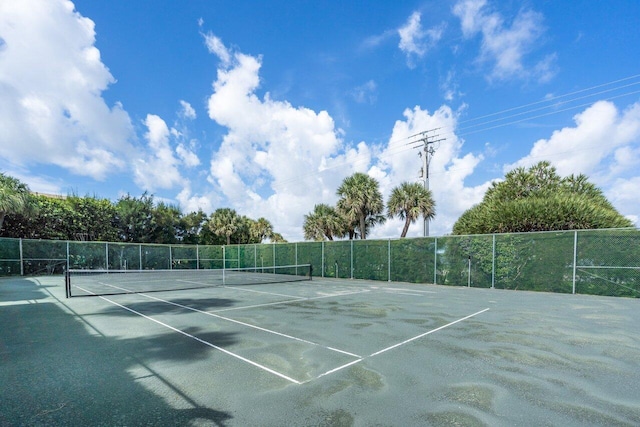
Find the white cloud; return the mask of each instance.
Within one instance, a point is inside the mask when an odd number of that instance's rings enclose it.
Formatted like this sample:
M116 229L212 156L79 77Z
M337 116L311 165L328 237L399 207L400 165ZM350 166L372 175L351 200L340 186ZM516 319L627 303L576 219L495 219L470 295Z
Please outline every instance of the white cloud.
M75 12L72 2L60 0L24 0L0 2L0 31L3 41L0 57L0 84L3 99L0 108L0 156L15 165L44 163L57 165L74 173L104 180L108 174L126 167L126 162L121 160L131 149L129 142L133 137L133 130L129 117L120 104L109 107L100 95L115 80L100 59L100 52L95 47L94 22Z
M178 113L181 118L193 120L197 117L195 109L191 106L191 104L183 100L180 100L181 107L182 107L179 113Z
M423 29L421 22L421 12L413 12L403 27L398 29L398 33L400 37L399 48L406 54L408 66L412 68L415 66L415 58L422 58L441 38L444 31L444 24L432 28L427 30Z
M234 52L227 63L223 59L213 86L214 90L208 101L208 113L210 118L228 129L219 148L212 158L209 179L223 194L228 204L243 214L253 217L265 216L278 226L278 231L287 237L302 239L302 218L319 202L335 203L335 191L342 179L357 169L365 171L372 157L365 143L345 147L331 116L325 111L316 112L304 107L295 107L284 101L274 101L267 93L262 100L255 93L260 84L259 72L262 59ZM217 50L230 53L227 48Z
M527 167L543 160L549 160L557 169L559 174L563 176L582 173L590 177L590 180L603 189L604 193L623 215L634 217L640 216L640 192L637 185L640 179L640 102L636 102L623 111L619 111L613 103L608 101L598 101L574 117L575 126L567 127L553 132L550 138L536 141L528 155L514 163L505 166L505 172L519 166Z
M179 144L176 148L176 153L186 167L192 168L200 165L201 164L200 160L194 151L194 147L188 147L183 144Z
M516 16L511 25L507 25L502 15L488 10L487 0L461 0L453 7L453 12L460 20L464 38L474 38L478 33L482 35L482 40L479 61L493 63L490 78L501 80L513 78L533 78L543 82L550 80L554 73L555 54L548 55L528 69L524 63L525 56L531 52L535 44L541 37L544 32L543 17L540 13L530 10L523 10Z
M170 144L170 132L165 122L159 116L148 114L144 123L148 130L144 137L148 143L148 154L138 159L134 166L135 181L143 189L152 191L156 189L168 189L184 183L183 179L178 168L180 163L174 154Z
M232 57L230 53L226 47L225 47L220 38L210 33L204 35L205 40L205 44L208 48L209 52L215 54L222 62L225 67L230 65Z

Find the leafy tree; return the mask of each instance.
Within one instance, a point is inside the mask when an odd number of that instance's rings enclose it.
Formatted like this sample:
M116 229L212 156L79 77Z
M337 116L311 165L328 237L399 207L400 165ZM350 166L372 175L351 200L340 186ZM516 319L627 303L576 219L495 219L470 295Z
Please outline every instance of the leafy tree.
M313 212L304 216L304 222L303 226L304 236L305 240L312 240L321 241L325 239L332 240L334 236L341 237L345 235L347 231L347 225L345 219L333 207L326 204L316 204L314 208Z
M418 183L411 183L405 182L393 189L387 204L387 214L390 219L397 216L401 219L406 220L400 238L406 237L410 224L414 223L421 215L426 219L433 219L435 216L435 204L431 192L422 185Z
M482 202L463 213L454 225L453 234L474 234L584 229L631 227L633 224L616 210L597 187L587 181L587 176L581 175L561 178L549 162L540 162L527 170L523 168L518 168L506 174L504 181L493 184L487 191Z
M361 239L365 239L369 229L376 225L385 221L385 217L381 215L384 209L384 205L378 182L373 178L364 173L356 173L344 179L336 194L340 197L337 206L338 210L346 219L351 226L350 233L350 238L354 236L353 232L358 229Z
M125 242L146 243L150 242L155 231L156 225L154 215L154 207L153 196L149 195L145 192L139 199L128 194L120 198L116 204L116 222L121 240Z
M205 229L203 226L208 219L206 214L201 209L197 212L190 212L189 214L181 216L178 227L178 239L181 243L188 244L200 244L200 235Z
M87 196L83 197L71 196L66 198L67 203L72 212L73 223L70 230L76 239L83 239L85 236L88 240L107 241L114 241L118 239L118 230L115 223L116 217L116 209L110 200Z
M241 219L235 210L228 208L220 208L213 213L208 223L209 228L211 229L213 233L219 236L225 236L227 245L231 245L231 236L237 231L241 224Z
M5 237L35 239L56 239L73 240L77 238L76 228L78 223L78 215L73 209L72 205L66 200L62 198L57 198L41 195L32 195L30 203L30 213L24 214L15 213L6 216L6 226L0 236Z
M155 243L173 244L178 242L178 236L180 232L180 221L182 213L178 207L159 202L152 210L152 219L153 225L152 234L149 238L150 242Z
M17 179L0 172L0 231L2 228L6 214L26 214L30 212L33 206L32 199L28 186Z

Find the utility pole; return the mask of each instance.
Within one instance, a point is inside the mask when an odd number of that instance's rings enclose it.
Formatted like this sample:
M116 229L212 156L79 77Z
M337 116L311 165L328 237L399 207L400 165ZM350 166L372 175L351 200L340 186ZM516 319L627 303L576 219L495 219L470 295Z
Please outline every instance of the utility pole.
M435 150L432 145L437 142L443 141L447 138L436 139L440 134L432 134L440 128L430 129L412 136L420 138L410 144L418 144L413 147L418 148L422 145L422 150L417 154L422 158L423 164L421 170L421 178L423 178L424 189L429 190L429 167L431 159L435 152ZM429 236L429 220L425 217L423 221L423 234L425 237Z

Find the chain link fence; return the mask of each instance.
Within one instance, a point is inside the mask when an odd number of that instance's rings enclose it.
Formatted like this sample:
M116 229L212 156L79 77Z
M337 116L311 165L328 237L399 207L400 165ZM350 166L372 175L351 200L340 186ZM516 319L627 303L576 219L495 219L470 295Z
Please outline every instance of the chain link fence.
M422 283L433 283L442 285L634 297L640 297L640 229L617 229L613 230L598 230L435 237L379 240L341 240L337 241L217 246L160 245L15 239L0 238L0 275L60 274L67 268L136 270L169 269L263 268L312 264L315 277Z

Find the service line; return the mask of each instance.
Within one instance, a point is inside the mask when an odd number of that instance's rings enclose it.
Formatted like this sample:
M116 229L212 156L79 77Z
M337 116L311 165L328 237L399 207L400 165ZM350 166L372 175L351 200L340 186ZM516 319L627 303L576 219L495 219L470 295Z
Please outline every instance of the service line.
M300 338L269 329L223 316L214 313L201 310L178 303L162 299L148 294L140 293L138 295L182 308L188 310L214 317L223 320L272 334L311 345L320 347L332 351L344 354L353 357L361 357L361 356L342 350L329 347L324 345Z

